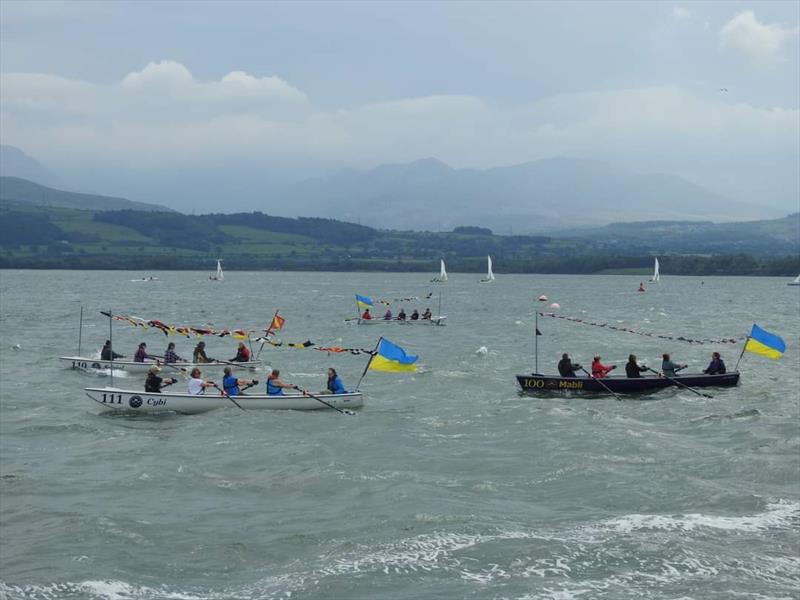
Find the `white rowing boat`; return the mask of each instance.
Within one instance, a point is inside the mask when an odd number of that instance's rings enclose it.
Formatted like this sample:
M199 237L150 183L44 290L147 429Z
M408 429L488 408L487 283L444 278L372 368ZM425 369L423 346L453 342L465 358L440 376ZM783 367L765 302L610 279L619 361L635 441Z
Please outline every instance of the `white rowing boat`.
M86 395L105 408L116 411L154 413L167 412L190 414L202 413L221 408L236 408L231 400L217 392L198 395L165 392L151 393L107 387L103 388L85 388ZM244 410L306 410L329 409L324 403L311 397L300 394L287 395L281 396L253 395L241 395L233 397ZM344 394L320 394L319 398L341 410L364 406L362 392L351 392Z
M434 316L429 319L422 319L422 318L415 320L407 319L403 320L395 318L389 319L380 318L366 319L358 318L357 321L359 325L388 325L392 324L405 325L445 325L446 316Z
M63 367L90 371L96 371L112 369L121 370L133 373L145 373L154 365L159 365L165 372L174 371L179 372L184 369L189 371L195 367L203 369L220 369L230 365L233 370L241 369L253 370L263 365L262 361L237 362L217 361L206 363L199 363L181 362L164 364L163 362L148 361L144 362L137 362L126 360L118 360L110 361L78 356L63 356L58 358Z

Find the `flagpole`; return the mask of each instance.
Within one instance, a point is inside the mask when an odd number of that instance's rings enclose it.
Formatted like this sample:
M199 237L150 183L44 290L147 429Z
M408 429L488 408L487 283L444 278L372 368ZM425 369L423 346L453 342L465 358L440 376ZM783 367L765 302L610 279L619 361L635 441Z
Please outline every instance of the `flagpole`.
M82 334L82 324L83 308L81 303L80 310L79 332L78 343L78 354L79 358L81 356Z
M280 309L277 309L270 324L265 333L265 337L267 340L272 329L272 325L276 316L278 315ZM263 349L265 343L266 342L262 341L259 351L256 356L254 360L258 360Z
M358 298L356 297L355 301L357 309L357 319L360 323L361 317L360 308L358 302Z
M734 371L738 371L739 364L746 350L747 344L750 338L749 334L745 339L744 345L740 354L738 358L737 362L735 366Z
M113 321L111 308L108 312L109 320L109 340L111 348L110 359L110 376L111 388L114 385L113 380L113 361L114 357L113 342L113 327L112 325Z
M378 347L379 347L383 337L381 336L378 341L373 352L370 356L370 358L361 376L355 389L355 391L358 391L363 380L375 355L377 354Z
M539 337L538 330L538 307L535 311L535 329L534 333L535 341L535 372L538 376L539 373L538 364L538 335Z

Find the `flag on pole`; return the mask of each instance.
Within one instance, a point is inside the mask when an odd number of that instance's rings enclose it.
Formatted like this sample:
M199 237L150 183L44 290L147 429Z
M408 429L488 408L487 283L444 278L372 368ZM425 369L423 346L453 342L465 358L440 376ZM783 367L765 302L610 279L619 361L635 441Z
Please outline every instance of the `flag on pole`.
M276 313L273 317L270 325L269 330L281 330L285 322L285 319Z
M373 307L373 301L368 297L362 296L357 294L355 295L357 304L358 308L368 308Z
M780 337L764 330L754 323L752 329L744 348L744 351L750 352L766 356L772 359L779 359L786 350L786 346L784 340Z
M409 356L401 347L381 337L378 347L376 355L372 357L368 369L387 372L416 372L416 363L419 357L415 355Z

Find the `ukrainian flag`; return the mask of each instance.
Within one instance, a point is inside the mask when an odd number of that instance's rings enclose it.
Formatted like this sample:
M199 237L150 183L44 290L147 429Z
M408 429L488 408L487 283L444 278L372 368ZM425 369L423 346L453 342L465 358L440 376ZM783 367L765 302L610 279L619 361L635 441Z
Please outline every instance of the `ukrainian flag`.
M753 324L752 329L745 346L744 350L750 352L763 355L773 359L779 359L786 350L785 342L781 337L770 333Z
M371 299L367 297L356 294L356 301L359 308L369 308L373 306L373 303Z
M378 345L377 353L371 360L369 364L369 369L387 372L416 372L416 361L419 359L417 355L408 356L402 348L383 338L381 338Z

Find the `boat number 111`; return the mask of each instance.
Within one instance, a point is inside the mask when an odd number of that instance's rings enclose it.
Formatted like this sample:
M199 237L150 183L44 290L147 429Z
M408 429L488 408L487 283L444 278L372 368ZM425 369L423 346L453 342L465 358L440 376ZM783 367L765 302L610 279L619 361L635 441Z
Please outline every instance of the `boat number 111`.
M102 403L113 404L122 404L122 394L104 393L102 395Z

